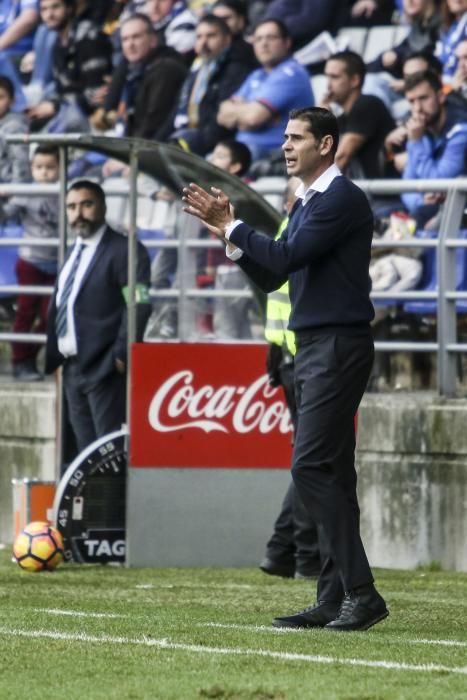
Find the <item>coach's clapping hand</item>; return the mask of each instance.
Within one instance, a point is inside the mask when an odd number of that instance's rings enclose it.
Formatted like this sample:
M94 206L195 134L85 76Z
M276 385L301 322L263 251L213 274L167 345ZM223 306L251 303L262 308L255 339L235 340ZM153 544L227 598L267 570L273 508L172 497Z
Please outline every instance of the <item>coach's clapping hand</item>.
M191 183L183 189L183 201L187 206L184 207L184 211L202 220L205 225L217 236L222 239L225 239L225 226L233 222L235 218L233 208L228 197L221 189L211 187L212 195L196 184Z

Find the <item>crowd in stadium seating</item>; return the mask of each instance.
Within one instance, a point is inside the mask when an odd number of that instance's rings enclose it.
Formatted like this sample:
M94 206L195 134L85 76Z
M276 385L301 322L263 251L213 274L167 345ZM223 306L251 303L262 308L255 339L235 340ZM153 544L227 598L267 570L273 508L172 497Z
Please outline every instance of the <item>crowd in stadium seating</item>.
M464 109L466 58L462 58L463 41L467 40L467 3L463 0L275 0L252 1L236 0L106 0L91 3L87 0L3 0L0 21L0 73L12 81L16 95L12 110L23 115L27 130L53 133L84 131L140 136L157 140L176 140L184 147L205 156L212 151L218 141L235 136L250 147L254 161L268 157L281 145L282 131L288 110L298 105L313 103L312 81L317 72L326 72L322 61L331 58L330 52L304 68L294 57L294 51L325 34L339 35L339 49L347 49L345 27L391 24L408 27L403 39L365 64L362 56L356 73L357 59L341 54L339 64L333 60L326 64L341 76L327 76L328 90L315 101L343 113L344 131L353 135L361 122L364 133L370 110L384 136L371 145L378 149L393 126L391 118L400 119L404 89L404 65L409 57L425 55L428 62L435 55L439 62L428 67L441 75L444 93L455 93ZM377 167L368 167L370 161L380 164L385 152L383 147L377 157L365 157L367 176L381 175ZM347 87L337 84L348 79Z
M173 144L207 158L219 143L231 138L246 145L251 152L250 181L261 175L285 174L280 147L289 109L315 103L335 111L342 135L336 162L348 176L369 178L392 177L415 178L454 177L465 173L467 134L467 0L170 0L3 0L0 19L0 182L24 182L30 178L28 160L18 147L4 145L1 135L13 132L85 132L118 136L137 136ZM373 202L374 211L382 220L396 209L408 212L419 228L433 226L442 198L438 195L406 195L401 199L381 198ZM394 42L369 59L353 42L352 33L359 27L370 29L382 25L394 26ZM70 175L89 175L102 181L129 172L121 163L97 157L70 163ZM310 61L299 59L304 47L318 47ZM321 75L323 89L317 90L317 75Z

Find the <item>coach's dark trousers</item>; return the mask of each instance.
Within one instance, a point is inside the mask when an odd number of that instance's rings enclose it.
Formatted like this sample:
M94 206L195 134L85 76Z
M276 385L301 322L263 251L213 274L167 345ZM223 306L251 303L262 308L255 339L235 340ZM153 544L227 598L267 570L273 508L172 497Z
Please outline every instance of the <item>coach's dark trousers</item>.
M369 329L337 329L300 331L297 335L297 353L295 357L295 379L298 419L292 467L292 476L298 492L318 527L322 567L318 583L317 600L341 601L346 592L358 586L371 583L373 578L359 533L359 509L356 491L356 474L354 461L355 441L354 418L369 378L374 356L373 340Z

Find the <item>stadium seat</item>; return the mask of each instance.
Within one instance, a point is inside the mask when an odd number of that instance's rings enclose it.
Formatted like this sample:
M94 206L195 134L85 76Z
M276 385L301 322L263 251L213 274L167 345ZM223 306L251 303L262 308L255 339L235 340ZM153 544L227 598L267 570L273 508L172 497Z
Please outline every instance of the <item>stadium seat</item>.
M467 248L461 248L457 250L456 267L456 291L467 292ZM456 311L460 314L467 314L467 300L458 300L456 303ZM467 230L462 229L459 233L459 238L467 239Z
M13 285L17 284L17 280L15 270L16 262L18 258L18 246L2 246L0 249L0 286L7 285ZM23 236L23 228L18 225L6 225L0 228L0 238L18 238ZM0 292L0 297L12 297L11 293L6 293Z
M419 289L425 291L437 291L438 287L436 257L436 249L430 249L424 250L424 266L425 274ZM467 291L467 249L459 247L456 251L456 260L455 287L456 291ZM404 304L404 311L424 315L434 315L437 311L437 300L422 300L418 301L411 301ZM467 303L460 301L456 303L456 309L461 313L467 313ZM457 236L461 239L467 239L467 229L462 229ZM433 234L433 232L422 232L426 234ZM430 235L423 237L434 237L436 236ZM423 284L426 280L427 284Z
M417 286L413 291L430 291L432 282L436 285L436 263L435 248L425 248L422 253L421 259L423 264L422 276ZM389 306L402 307L405 311L409 310L406 307L411 304L417 304L420 302L408 302L404 304L402 300L393 298L395 299L377 299L373 300L374 306ZM437 238L437 232L420 230L415 233L415 238Z
M116 228L121 229L126 207L126 201L128 197L126 193L128 189L128 183L125 178L115 177L107 178L103 184L103 188L106 194L107 216L110 224L115 226ZM117 190L123 192L120 194L107 194L108 189Z
M294 53L294 57L301 65L306 66L312 65L327 60L327 58L338 50L338 45L332 35L327 31L323 31L304 46Z
M386 26L376 26L369 29L363 54L362 55L366 64L376 59L381 53L390 49L395 45L395 33L396 27L392 25Z
M284 196L286 191L287 182L286 178L279 176L264 176L251 183L251 187L260 193L278 212L283 213Z
M138 227L145 228L150 228L153 217L153 214L155 206L155 200L148 196L144 195L139 195L137 202L137 223Z
M109 222L114 225L117 229L128 228L130 220L130 206L128 188L128 182L125 178L115 177L106 179L103 186L105 191L111 190L117 190L116 194L106 194L107 209ZM153 224L155 207L155 200L145 194L139 194L137 202L137 226L143 229L158 228ZM121 190L121 195L117 192Z
M138 227L137 232L138 239L145 245L146 240L165 240L166 236L163 230L159 229L150 229L142 228ZM148 246L147 248L151 261L155 258L160 249L159 247Z
M318 105L322 99L327 89L327 77L323 74L318 74L311 77L310 81L316 105Z
M417 287L417 291L437 291L436 248L425 248L422 254L423 270L422 277ZM436 302L431 300L415 300L404 303L403 308L405 312L426 315L430 315L436 313ZM415 235L420 238L436 238L438 233L434 231L417 231Z
M349 49L358 53L363 56L367 39L368 29L363 27L348 27L340 29L337 35L337 44L342 47L346 46Z
M393 46L397 46L404 41L410 32L411 28L410 25L401 25L395 27L395 31L393 39Z

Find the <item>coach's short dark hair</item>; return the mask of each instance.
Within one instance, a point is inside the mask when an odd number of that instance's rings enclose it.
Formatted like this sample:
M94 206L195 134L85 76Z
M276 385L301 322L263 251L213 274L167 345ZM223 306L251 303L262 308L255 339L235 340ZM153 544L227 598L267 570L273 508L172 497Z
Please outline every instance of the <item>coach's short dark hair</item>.
M15 95L15 88L13 83L11 79L6 76L1 75L0 78L0 89L2 89L7 93L11 100L12 99L13 99Z
M91 180L84 179L80 179L75 181L68 187L67 194L74 190L81 190L85 189L90 191L94 193L100 203L104 206L106 205L105 193L102 187L97 183Z
M441 77L429 68L428 70L420 71L408 76L404 82L404 94L425 82L427 82L435 92L439 92L443 86Z
M348 75L351 76L358 75L360 78L360 85L362 85L364 81L366 73L366 65L359 53L349 50L343 50L331 55L328 60L335 60L340 61L345 64L345 68Z
M331 151L332 155L335 155L339 142L339 131L337 119L333 113L326 109L318 107L307 107L292 110L289 114L289 119L305 121L307 123L309 131L319 140L328 135L332 136L333 144Z

